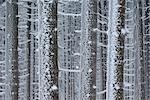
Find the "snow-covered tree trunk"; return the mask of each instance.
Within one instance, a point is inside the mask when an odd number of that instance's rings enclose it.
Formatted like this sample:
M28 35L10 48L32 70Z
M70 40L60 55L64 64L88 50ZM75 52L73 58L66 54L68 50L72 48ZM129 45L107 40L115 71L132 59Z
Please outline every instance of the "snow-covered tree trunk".
M11 100L18 100L18 93L19 83L18 74L19 76L18 69L18 18L16 17L18 14L18 6L17 4L18 0L12 0L10 1L6 1L7 11L6 10L7 16L6 14L7 18L7 21L6 26L9 26L8 29L7 29L10 34L10 41L11 47L10 45L11 51L11 55L9 56L11 56L10 60L11 75L10 83L11 93Z
M134 99L138 100L139 96L139 64L140 60L139 55L140 55L139 50L139 40L138 35L139 29L138 22L139 24L138 14L138 10L137 5L139 3L135 0L126 0L125 5L126 8L125 13L125 29L124 29L126 36L125 35L124 48L124 72L123 70L124 77L123 81L124 85L124 100L130 100ZM135 9L136 7L137 9Z
M150 37L150 27L149 23L150 19L150 1L148 0L139 0L140 13L139 14L141 19L140 20L140 42L141 40L140 44L141 42L140 49L141 47L140 52L140 58L141 62L140 60L141 66L140 65L141 69L141 100L146 100L150 99L149 94L150 96L150 92L149 85L150 87L150 83L149 79L150 81L149 72L150 72L149 67L150 61L149 63L150 58L149 60L150 51L149 47L150 43L149 39Z
M97 34L96 34L97 32L93 30L97 28L97 14L95 14L97 11L97 0L87 0L88 4L87 2L88 15L87 19L88 17L87 26L87 31L86 35L88 36L87 43L87 51L89 51L89 53L87 53L87 57L88 56L86 60L87 60L88 64L88 66L91 71L89 74L89 81L88 79L89 85L89 89L90 89L89 93L90 95L88 99L91 100L91 99L95 100L96 98L96 54L97 38Z
M41 75L41 94L41 99L44 100L49 100L47 99L53 100L57 100L58 98L58 73L57 56L57 22L57 0L45 0L41 3L43 3L42 12L42 32L43 30L42 37L42 41L41 39L42 45L42 58Z
M19 69L18 67L19 71L19 98L18 98L19 100L24 99L29 99L30 97L30 46L29 48L30 44L30 33L31 27L29 19L30 20L31 11L29 7L30 7L30 6L29 2L25 1L27 2L23 2L20 0L18 0L18 15L16 16L18 19L18 63Z
M97 31L97 48L96 55L97 53L96 58L97 58L96 63L96 100L105 100L106 98L106 82L107 76L106 78L107 66L107 50L108 38L107 34L108 28L108 1L110 0L98 0L97 5L97 28L94 30Z
M115 91L115 97L116 95L115 99L118 100L123 100L123 76L124 60L124 41L125 35L124 31L125 27L124 29L125 21L125 0L119 0L118 16L117 17L117 28L116 26L117 30L116 31L118 36L115 38L117 38L117 42L116 49L115 49L117 54L116 55L115 62L116 70L115 72L116 76L115 74L116 80L114 81L116 81L114 85L115 86L117 87L114 87Z
M9 74L8 70L9 68L8 69L9 56L8 58L9 52L8 54L9 49L7 48L9 44L8 41L8 37L7 39L8 34L6 32L7 28L6 30L6 2L2 1L0 1L0 100L10 99L9 98L8 96L10 96L9 88L9 84L8 79L9 81L8 74Z
M28 27L30 25L29 35L28 39L29 37L29 45L30 53L29 51L30 57L29 56L30 62L30 68L28 69L30 72L30 87L27 88L30 88L30 95L29 93L30 97L30 100L40 100L40 71L39 71L41 66L39 65L41 65L39 61L41 60L40 51L41 46L40 41L41 27L40 22L41 24L41 18L40 20L41 14L41 2L39 0L36 0L32 1L28 1L28 18L29 16L28 25L29 23Z
M109 41L108 48L108 67L107 75L108 79L107 80L107 99L118 100L123 100L123 76L124 58L124 43L125 35L124 31L125 19L125 0L111 0L109 4L109 26L108 37Z

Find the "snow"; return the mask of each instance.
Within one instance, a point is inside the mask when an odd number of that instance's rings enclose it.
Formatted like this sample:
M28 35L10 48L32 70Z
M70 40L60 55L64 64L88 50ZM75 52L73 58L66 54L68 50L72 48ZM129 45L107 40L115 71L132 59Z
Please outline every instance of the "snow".
M93 88L96 89L96 87L97 86L93 85Z
M108 100L112 99L110 100L115 100L114 94L115 90L113 86L114 83L115 85L115 75L114 73L116 68L115 63L115 54L116 38L118 36L116 32L116 26L118 9L116 6L117 4L118 6L118 1L116 0L111 0L109 3L109 8L110 8L109 12L109 16L112 16L108 18L110 19L108 19L109 21L108 25L109 25L107 33L108 35L108 41L109 39L108 44L107 59L107 77L106 92L107 92L106 95L106 99Z
M77 16L81 16L81 14L77 14L69 13L59 12L58 10L58 14L63 15L70 16L74 16L72 17Z
M53 90L57 90L58 89L56 85L54 85L50 88Z
M123 27L121 30L121 33L125 35L126 33L126 31Z
M79 69L79 66L76 66L77 69Z
M95 55L97 53L93 52L92 55Z
M55 28L54 27L54 31L57 31L59 29Z
M87 97L91 97L90 96L89 92L88 94L86 94Z
M93 71L91 68L87 71L90 73Z
M106 90L102 90L104 91L97 92L97 94L102 94L106 93Z
M69 69L60 68L59 66L59 70L61 71L70 72L81 72L82 70Z
M80 33L82 31L80 30L75 30L75 32Z
M51 55L54 55L54 53L51 53Z
M45 46L45 49L49 49L49 45L47 43Z
M75 57L76 55L79 56L82 54L78 53L74 53Z
M36 52L40 51L38 50L40 49L36 49Z
M133 84L128 82L124 82L124 86L126 87L127 86L132 86Z
M120 90L120 87L117 83L116 85L115 83L114 88L118 90L119 88Z
M91 44L92 42L93 41L88 41L88 44Z

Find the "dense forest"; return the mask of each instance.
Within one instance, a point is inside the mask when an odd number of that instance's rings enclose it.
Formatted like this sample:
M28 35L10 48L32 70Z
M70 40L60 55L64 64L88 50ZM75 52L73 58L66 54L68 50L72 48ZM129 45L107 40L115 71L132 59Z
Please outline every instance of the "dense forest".
M150 100L150 0L0 0L0 100Z

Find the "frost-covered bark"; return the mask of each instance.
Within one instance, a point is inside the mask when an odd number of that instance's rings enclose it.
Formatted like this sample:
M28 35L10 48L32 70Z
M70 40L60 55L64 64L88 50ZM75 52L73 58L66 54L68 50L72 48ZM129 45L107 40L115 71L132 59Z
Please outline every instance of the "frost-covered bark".
M7 90L8 88L8 81L7 83L8 77L8 72L6 66L8 66L7 63L8 63L8 59L6 59L7 54L6 51L7 53L6 47L8 44L6 40L7 40L6 27L6 22L5 24L6 20L6 16L5 18L6 14L6 7L5 2L2 2L1 0L0 5L0 100L5 100L5 97L9 96L8 94L10 93L6 91L9 91Z
M107 34L108 28L108 0L98 0L97 5L97 29L94 30L97 31L97 48L96 55L97 53L96 58L97 58L96 63L96 100L105 100L106 98L106 80L107 76L106 78L107 66L107 50L108 38Z
M140 100L149 100L150 91L149 86L150 85L149 78L149 37L149 22L150 18L149 15L150 9L149 0L57 0L1 0L0 3L0 100L79 100L133 100L131 99Z
M7 13L6 15L7 21L6 26L10 26L7 29L8 34L10 35L9 40L10 38L10 53L11 51L10 58L10 66L12 67L7 66L12 70L10 71L11 77L10 81L11 95L11 100L18 100L18 94L19 82L18 75L19 77L18 68L18 18L16 17L18 14L18 6L17 4L18 0L14 0L10 1L6 1L7 10L6 13Z
M81 88L81 78L82 66L83 68L81 61L82 61L81 56L82 58L82 49L83 41L82 43L83 36L81 32L82 32L82 19L81 17L83 8L83 1L78 1L74 0L70 1L62 0L58 0L58 58L59 76L59 98L61 98L63 100L81 100L82 93Z
M48 1L46 0L41 3L43 3L42 10L42 32L43 30L42 37L42 41L41 39L42 47L42 58L41 75L41 99L44 100L49 100L47 99L53 100L57 100L58 98L58 73L57 56L57 22L57 0L52 0Z
M30 27L31 27L28 20L25 19L30 19L30 17L28 16L31 12L30 11L27 7L31 6L27 3L29 2L22 2L22 4L20 0L18 0L18 8L19 8L17 17L19 22L18 23L18 55L19 71L19 100L24 99L29 99L30 97L30 56L29 49L30 51L29 47L30 39L29 41Z
M123 70L124 78L124 100L130 100L134 99L138 100L139 96L139 60L140 62L139 54L140 56L139 52L138 31L139 31L138 27L138 9L134 9L138 7L137 3L138 4L136 0L131 0L129 1L127 0L125 4L126 9L125 12L125 29L122 31L124 31L126 35L124 45L124 72Z
M87 39L87 45L86 47L88 52L87 52L86 56L87 56L86 58L88 65L87 67L92 71L89 73L89 77L87 85L88 83L89 85L89 90L90 88L89 93L90 95L88 99L90 100L93 99L95 100L96 98L96 55L97 51L96 53L97 40L97 36L96 31L93 30L96 28L97 28L97 15L94 13L97 12L97 0L87 0L88 4L87 2L88 11L87 9L88 17L87 17L88 19L86 23L87 23L87 27L86 31L87 30L86 34L88 38Z
M140 35L139 33L140 37L141 44L140 47L141 47L140 51L141 59L140 57L141 63L140 61L141 65L141 98L142 100L145 99L145 100L150 99L149 94L150 96L150 92L149 88L150 84L149 77L150 79L149 74L150 70L149 69L149 63L150 65L149 60L150 60L149 57L150 54L149 49L150 42L149 41L150 27L149 23L150 19L150 1L148 0L139 0L140 12L140 18L141 16L140 25Z
M109 18L109 26L108 37L109 41L108 60L108 64L107 78L108 76L107 85L108 85L107 90L107 99L118 100L123 100L123 76L124 58L124 42L125 34L123 30L124 30L125 20L125 0L111 0L109 4L109 17L113 17L111 18Z
M116 49L115 49L117 53L116 56L115 60L116 64L115 63L116 69L116 73L115 71L116 75L116 79L115 81L116 81L114 85L116 85L115 90L116 88L115 93L116 93L115 97L116 95L115 99L118 100L123 99L123 75L124 59L124 42L125 34L123 30L124 30L125 20L125 0L119 0L118 3L119 1L118 14L117 18L117 22L116 25L117 23L116 31L118 36L116 37L117 39L117 44Z
M58 61L60 73L59 77L60 87L60 97L64 100L69 100L67 99L74 100L80 100L84 99L88 100L97 98L96 97L96 72L95 74L96 68L96 31L93 29L96 29L97 25L97 14L96 16L97 8L97 1L95 0L85 0L77 1L75 0L71 1L59 0L58 3L58 48L59 46L58 55L59 58Z

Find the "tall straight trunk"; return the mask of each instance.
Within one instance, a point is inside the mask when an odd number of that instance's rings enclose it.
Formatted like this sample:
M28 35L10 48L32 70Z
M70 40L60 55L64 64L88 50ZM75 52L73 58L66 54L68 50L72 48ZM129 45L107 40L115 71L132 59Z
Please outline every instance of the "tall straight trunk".
M42 14L42 18L45 20L42 20L42 26L43 24L42 30L43 28L42 39L42 46L43 48L41 52L42 52L42 67L41 71L42 75L42 84L41 82L42 88L42 99L45 100L49 99L52 100L58 100L58 73L57 56L57 23L57 0L51 0L49 1L44 1L43 3Z
M10 43L11 41L10 45L11 43L11 56L10 54L11 58L10 60L11 66L11 79L10 83L11 93L11 100L18 100L18 90L19 86L18 73L18 18L16 17L18 14L18 6L17 4L18 0L13 0L10 2L7 1L6 5L7 7L7 23L6 23L9 27L8 33L9 31L10 35L10 39L11 37Z
M124 31L125 21L125 0L111 0L113 1L109 1L109 22L108 41L109 39L108 46L108 59L107 68L108 66L107 75L107 99L116 100L123 100L123 76L124 58L124 43L125 35Z
M58 50L57 43L57 0L54 0L53 4L52 5L51 12L49 14L53 20L54 21L50 21L50 25L54 25L50 28L51 32L50 30L52 37L52 39L50 39L50 43L51 47L49 49L51 50L52 64L51 72L52 76L51 75L52 81L52 85L53 83L52 87L54 88L55 85L57 88L58 88L58 66L57 61L58 63L57 58L57 54ZM53 89L50 94L51 94L53 100L58 100L58 89L55 89ZM54 56L53 54L54 52Z
M119 0L119 5L120 5L118 9L118 16L117 20L118 18L116 25L117 23L117 30L116 30L118 35L117 40L117 44L116 49L117 53L116 58L116 81L115 85L116 83L119 87L120 88L116 88L116 100L123 100L123 76L124 60L124 43L125 35L126 34L122 33L122 30L126 29L124 28L125 24L125 0Z
M27 85L27 95L26 93L27 100L28 100L32 99L30 97L30 79L31 81L30 74L31 74L30 71L31 67L30 69L31 66L30 61L31 61L30 57L31 59L30 54L30 52L31 48L30 50L31 44L31 42L27 42L26 46L27 52L27 68L28 72ZM27 38L28 40L26 41L31 41L31 34L30 36L31 32L30 34L31 30L31 23L29 20L27 23L28 29L27 27L27 31L26 35L27 33ZM27 15L28 13L28 19L31 19L31 8L28 8ZM27 5L30 7L32 7L31 2L27 2Z
M92 30L96 28L97 28L97 15L93 12L97 12L97 0L89 0L89 5L88 3L89 13L88 18L89 20L87 24L88 24L88 35L90 38L89 37L88 42L92 41L90 42L92 43L87 46L89 49L90 54L89 59L87 59L89 63L89 68L92 70L90 74L90 81L89 79L90 87L90 92L88 92L92 95L89 97L89 100L93 100L91 99L95 100L96 98L96 50L97 36L95 31Z
M150 56L150 51L149 47L150 43L149 37L150 39L150 32L149 34L150 28L149 24L150 18L150 14L149 16L150 10L149 5L150 7L150 1L148 0L139 0L140 10L139 9L140 13L140 33L139 35L141 43L140 48L141 48L140 51L141 49L140 53L141 51L140 57L141 63L140 61L141 65L141 100L147 100L149 99L150 91L150 81L149 81L150 79L149 74L150 70L149 66L150 64L149 59L150 61L149 54Z

